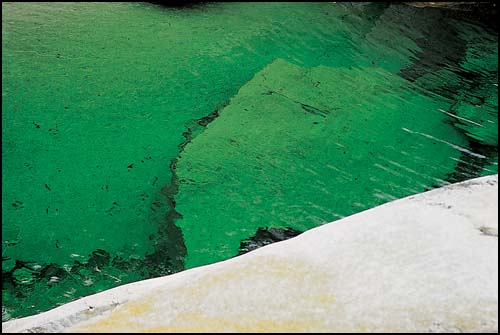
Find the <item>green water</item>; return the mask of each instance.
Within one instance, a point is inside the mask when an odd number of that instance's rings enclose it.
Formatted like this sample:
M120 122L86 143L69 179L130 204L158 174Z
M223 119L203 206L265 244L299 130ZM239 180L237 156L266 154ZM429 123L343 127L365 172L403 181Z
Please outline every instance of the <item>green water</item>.
M86 295L133 281L163 275L237 256L241 241L254 235L259 228L287 228L303 231L383 203L432 188L498 171L498 33L475 23L440 10L399 5L331 3L215 3L180 9L166 8L144 3L2 3L2 220L3 320L34 314Z

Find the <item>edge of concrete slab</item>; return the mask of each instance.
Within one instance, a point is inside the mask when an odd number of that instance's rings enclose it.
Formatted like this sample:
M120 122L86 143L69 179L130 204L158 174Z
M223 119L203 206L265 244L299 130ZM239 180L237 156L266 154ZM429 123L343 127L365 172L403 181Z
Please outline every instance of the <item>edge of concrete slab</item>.
M44 313L2 323L2 332L304 332L371 332L375 331L400 332L480 332L498 331L498 174L450 185L390 202L308 231L292 239L267 246L235 258L167 276L124 285L74 301Z

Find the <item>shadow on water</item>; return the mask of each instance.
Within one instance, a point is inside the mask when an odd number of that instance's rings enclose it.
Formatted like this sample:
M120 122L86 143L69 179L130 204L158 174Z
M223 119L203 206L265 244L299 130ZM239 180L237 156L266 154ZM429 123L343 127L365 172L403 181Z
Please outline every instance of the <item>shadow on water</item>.
M420 77L438 70L447 64L452 64L459 65L461 61L465 59L467 48L466 41L460 38L455 28L445 19L449 10L442 9L416 8L409 8L412 16L428 23L433 23L423 31L423 36L414 40L421 50L417 52L411 65L401 70L399 75L409 81L413 82Z
M424 22L428 25L422 30L423 36L414 40L421 50L416 54L411 65L404 68L399 72L400 76L411 82L415 82L419 78L437 71L446 67L450 68L459 77L455 82L443 81L442 85L430 87L423 87L424 91L433 93L456 102L457 96L461 96L462 100L470 100L477 97L483 105L485 97L481 96L481 91L488 81L490 85L492 80L485 80L485 74L467 70L462 66L466 61L468 47L467 42L460 37L455 25L450 23L450 18L468 21L482 27L487 30L498 31L498 15L495 3L483 3L479 5L464 5L460 7L454 6L447 8L442 7L436 8L415 8L407 7L413 20ZM465 123L459 120L451 122L468 140L468 147L483 158L462 152L454 171L447 176L446 181L454 183L481 176L485 167L498 153L498 143L493 145L472 137L464 130ZM497 74L492 74L492 78L497 78Z
M168 9L196 9L200 8L204 5L208 3L206 2L205 2L183 1L170 1L166 2L148 2L146 3L154 5L159 8Z

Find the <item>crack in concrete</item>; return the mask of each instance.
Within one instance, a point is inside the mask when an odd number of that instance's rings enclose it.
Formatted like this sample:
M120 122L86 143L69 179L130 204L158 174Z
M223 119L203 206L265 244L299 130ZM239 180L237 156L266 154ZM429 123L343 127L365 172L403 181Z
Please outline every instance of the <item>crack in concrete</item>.
M498 230L492 227L490 227L483 226L478 228L478 230L484 235L489 236L498 237Z

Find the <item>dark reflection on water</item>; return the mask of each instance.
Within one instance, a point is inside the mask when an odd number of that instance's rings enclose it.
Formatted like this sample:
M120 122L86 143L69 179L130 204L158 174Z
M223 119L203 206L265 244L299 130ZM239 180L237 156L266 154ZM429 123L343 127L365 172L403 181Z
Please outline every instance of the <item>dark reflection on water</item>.
M476 71L472 71L462 66L467 60L468 41L461 37L456 22L450 22L449 18L456 18L481 26L492 34L498 34L498 16L496 5L492 3L482 5L464 5L464 8L418 8L404 7L407 12L407 17L411 17L412 24L418 24L418 29L423 32L423 36L415 39L416 44L421 48L412 59L412 64L402 69L399 73L402 77L412 82L419 78L444 68L454 74L453 81L443 77L441 85L422 85L425 93L432 93L458 103L457 95L460 100L478 106L486 103L485 99L493 93L484 88L498 82L498 68L492 68ZM468 140L471 151L484 157L471 156L465 153L459 158L454 172L450 173L446 180L453 183L481 176L485 168L498 154L498 134L491 134L497 139L487 138L483 139L469 136L466 129L470 124L465 121L455 119L450 123L458 125ZM496 106L488 106L491 113L495 117ZM458 114L453 108L449 111L453 114Z

